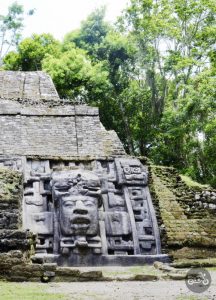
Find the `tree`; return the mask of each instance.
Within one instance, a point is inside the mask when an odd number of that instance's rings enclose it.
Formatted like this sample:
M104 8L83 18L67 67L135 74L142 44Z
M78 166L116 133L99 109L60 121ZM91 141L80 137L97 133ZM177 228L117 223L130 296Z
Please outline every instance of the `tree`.
M86 20L82 22L80 29L71 32L67 34L66 35L64 39L64 46L67 47L67 45L73 43L78 47L87 51L88 55L90 55L92 59L96 59L98 55L98 48L103 41L106 36L111 29L111 27L108 23L104 21L105 13L105 7L101 7L103 8L97 9L88 16Z
M57 55L61 50L60 43L56 40L54 38L51 34L33 34L32 37L24 39L18 46L17 52L13 51L8 53L3 59L4 65L4 69L9 70L14 70L31 71L42 70L42 62L46 55L51 54Z
M104 9L96 10L84 21L79 29L66 35L62 44L55 40L49 35L36 35L19 43L17 52L10 52L4 59L6 69L36 70L41 68L50 74L61 97L83 99L87 104L99 106L101 119L106 128L116 130L128 153L139 155L146 155L156 163L177 167L181 171L202 182L210 182L216 186L215 127L216 106L215 101L215 86L216 54L215 50L216 32L216 8L213 0L131 0L131 4L119 21L118 26L112 26L104 21Z
M113 129L117 131L126 148L130 153L134 153L134 144L128 116L127 106L123 98L123 93L125 93L129 86L134 67L133 65L135 49L132 42L130 40L129 36L125 36L116 31L113 27L104 21L105 10L103 8L93 12L82 24L80 29L67 34L64 40L63 47L66 50L74 45L86 51L92 62L95 66L99 63L102 69L107 75L107 85L110 89L105 88L100 94L100 98L95 96L95 93L93 99L88 92L88 103L99 106L102 120L103 123L107 129ZM101 89L104 87L102 84Z
M20 5L16 2L15 2L8 8L8 12L6 16L0 15L0 67L2 64L2 60L3 56L7 54L12 46L17 46L21 38L21 32L23 28L23 22L24 10L22 5ZM32 15L34 12L34 10L30 10L27 15Z
M122 35L113 29L109 31L109 32L98 47L97 55L97 59L100 58L109 74L108 76L110 84L110 90L106 101L102 101L98 104L101 110L102 120L105 125L108 129L113 129L117 131L128 152L132 154L134 153L134 143L129 119L130 111L128 111L130 99L129 94L129 88L135 75L134 57L136 50L129 36Z
M216 8L213 0L167 0L131 0L131 5L121 19L121 26L133 35L139 50L139 57L138 61L142 70L142 79L150 90L152 113L149 109L149 116L155 120L151 127L152 137L151 141L146 140L149 156L157 163L174 166L183 172L189 173L196 179L206 181L215 176L212 167L208 166L211 159L206 156L207 151L212 151L214 126L211 120L211 114L215 115L215 107L212 100L215 96L213 89L209 88L209 82L214 81L213 71L215 66L216 14ZM203 80L208 73L207 81ZM208 140L206 133L208 127Z
M108 87L107 76L107 72L103 70L102 66L100 63L92 65L90 58L87 56L85 51L81 49L75 47L71 47L71 49L62 53L59 53L59 55L46 55L43 61L42 66L45 71L50 74L61 97L65 98L69 98L73 99L77 97L81 98L88 103L93 99L97 99L100 95L100 98Z

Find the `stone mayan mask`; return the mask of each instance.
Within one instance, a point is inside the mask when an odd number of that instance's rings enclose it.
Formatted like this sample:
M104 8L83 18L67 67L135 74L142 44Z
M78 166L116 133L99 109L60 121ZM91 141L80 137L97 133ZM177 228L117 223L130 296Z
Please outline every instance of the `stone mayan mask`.
M58 212L61 234L65 236L73 235L78 236L76 235L83 236L88 235L93 236L98 234L98 207L101 203L101 198L100 179L93 172L80 170L68 170L66 171L62 171L54 172L52 176L52 182L51 182L54 200L58 202Z

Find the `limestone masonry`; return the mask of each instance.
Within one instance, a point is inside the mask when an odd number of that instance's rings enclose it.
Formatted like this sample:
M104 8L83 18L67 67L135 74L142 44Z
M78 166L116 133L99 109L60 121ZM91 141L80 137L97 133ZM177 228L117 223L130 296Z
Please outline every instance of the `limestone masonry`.
M32 155L48 157L72 157L76 158L81 157L87 157L92 158L114 156L125 154L122 144L114 131L106 131L100 122L98 109L94 107L70 105L60 100L53 84L49 77L41 72L0 72L0 99L1 103L0 108L0 154L28 156Z
M78 280L78 276L64 266L121 265L134 265L159 261L168 261L173 257L196 255L202 257L204 252L214 257L216 243L215 228L215 191L210 190L195 192L183 184L178 174L171 170L149 165L145 158L142 162L137 158L128 156L115 132L106 130L100 122L98 109L84 105L74 105L72 101L60 99L50 77L42 72L14 72L0 71L0 277L9 280L45 280L61 276L61 280ZM206 198L208 203L202 204L203 195L210 195ZM81 280L90 280L87 276Z

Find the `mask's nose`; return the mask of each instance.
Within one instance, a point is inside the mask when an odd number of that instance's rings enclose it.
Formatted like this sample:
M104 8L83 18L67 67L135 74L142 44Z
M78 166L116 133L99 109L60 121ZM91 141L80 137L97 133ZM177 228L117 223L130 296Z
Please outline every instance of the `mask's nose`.
M76 214L79 214L84 215L88 214L88 210L85 206L81 200L79 200L76 202L76 206L73 212Z

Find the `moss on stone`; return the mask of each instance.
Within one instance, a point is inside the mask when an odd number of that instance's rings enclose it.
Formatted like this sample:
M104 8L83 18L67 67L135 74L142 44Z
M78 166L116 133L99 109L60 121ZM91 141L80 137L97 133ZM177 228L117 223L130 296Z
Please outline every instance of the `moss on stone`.
M183 181L188 187L193 188L200 190L202 190L208 188L206 189L210 188L210 186L206 184L201 184L193 180L188 176L184 175L180 175L180 176Z
M172 267L179 268L190 268L195 267L199 268L204 267L216 267L216 258L205 258L201 259L179 259L175 261L171 264Z
M22 175L20 172L8 169L9 168L0 168L0 202L3 201L15 202L20 201L21 197L22 185Z
M214 212L207 208L197 206L196 193L198 185L200 192L198 195L202 201L209 201L209 196L203 197L202 191L205 188L206 195L210 194L214 190L207 191L207 186L192 184L197 187L194 189L184 182L181 177L174 168L169 168L162 166L158 166L150 165L150 187L153 198L154 205L156 209L159 225L161 232L162 246L175 258L194 258L192 257L201 258L208 257L209 253L214 257L216 256L215 247L216 249L216 217Z

